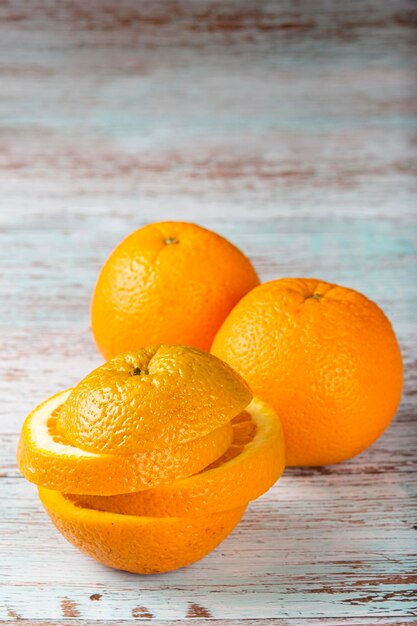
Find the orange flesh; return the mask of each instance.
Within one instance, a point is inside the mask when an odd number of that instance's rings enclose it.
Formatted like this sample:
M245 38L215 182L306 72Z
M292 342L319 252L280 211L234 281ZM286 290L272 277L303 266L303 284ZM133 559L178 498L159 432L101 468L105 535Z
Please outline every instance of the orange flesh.
M233 428L233 438L232 443L226 452L218 459L202 470L202 472L219 467L239 455L243 450L245 445L246 445L252 441L256 433L257 427L253 421L251 416L247 411L243 411L230 421Z

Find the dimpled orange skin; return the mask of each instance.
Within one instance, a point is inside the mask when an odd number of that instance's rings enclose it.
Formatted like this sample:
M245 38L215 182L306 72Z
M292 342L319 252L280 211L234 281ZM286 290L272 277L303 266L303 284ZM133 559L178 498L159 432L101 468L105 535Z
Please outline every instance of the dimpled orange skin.
M59 412L57 419L57 431L75 446L89 451L128 454L183 444L202 437L227 423L248 405L252 398L252 393L243 379L226 364L214 356L195 348L176 345L159 345L117 356L92 372L75 387Z
M39 488L39 496L52 521L65 538L76 547L86 554L107 566L135 573L150 574L170 571L190 564L204 557L227 537L240 520L246 507L204 515L185 518L162 517L158 518L123 515L93 510L75 505L58 492Z
M236 508L259 497L273 485L284 470L285 460L284 439L281 424L276 414L265 402L254 399L247 409L233 419L233 442L224 455L196 475L144 491L107 497L103 496L69 495L67 497L82 506L100 510L132 515L171 516L177 517L206 514Z
M209 351L214 336L223 321L239 299L259 283L259 279L249 260L230 242L213 232L193 224L181 222L161 222L148 225L132 233L113 251L101 270L93 295L91 309L92 331L98 348L105 358L109 359L119 353L157 343L167 343L189 345Z
M152 450L134 454L98 454L84 451L72 446L56 430L56 416L71 391L67 390L55 395L37 407L26 419L20 436L17 454L18 467L27 480L47 488L75 493L110 495L144 490L188 476L200 471L226 451L232 441L232 426L228 423L202 437L183 444L173 445L164 449Z
M260 285L243 298L224 322L213 343L212 352L227 362L246 379L255 395L264 399L275 408L283 423L285 437L287 466L323 465L341 462L360 453L379 437L393 419L400 401L402 386L402 360L396 337L388 319L377 305L356 291L314 279L280 279Z

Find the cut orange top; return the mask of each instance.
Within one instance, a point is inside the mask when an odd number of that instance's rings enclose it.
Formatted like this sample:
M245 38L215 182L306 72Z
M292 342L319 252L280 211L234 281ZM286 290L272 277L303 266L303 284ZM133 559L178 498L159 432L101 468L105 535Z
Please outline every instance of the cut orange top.
M128 454L182 444L204 436L227 423L248 405L252 397L249 387L233 369L216 357L195 348L173 345L160 345L120 355L93 371L76 386L62 407L57 419L57 430L71 444L82 449L98 453L119 453Z
M56 421L62 407L70 392L68 389L53 396L36 408L26 419L20 436L17 457L19 468L26 479L46 488L75 493L110 495L148 489L198 472L225 452L232 440L232 426L228 423L202 437L183 444L169 446L163 449L145 451L134 454L113 454L88 452L72 445L56 431Z

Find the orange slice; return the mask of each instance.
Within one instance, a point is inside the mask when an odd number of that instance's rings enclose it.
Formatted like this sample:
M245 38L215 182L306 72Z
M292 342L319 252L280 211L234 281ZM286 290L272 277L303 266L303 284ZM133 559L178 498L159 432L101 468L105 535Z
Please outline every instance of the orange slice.
M245 510L245 505L235 509L211 514L186 518L165 517L161 518L123 515L83 508L71 502L62 494L56 491L39 488L39 496L53 523L68 541L85 553L107 566L135 573L150 574L170 571L192 563L204 557L227 537L240 520Z
M73 389L57 418L57 429L72 445L92 452L129 454L186 443L204 436L227 423L248 405L252 397L249 387L235 371L216 357L195 348L175 345L159 345L120 355L93 371Z
M74 447L56 431L56 421L72 390L66 390L55 395L40 405L27 417L20 436L17 457L19 468L22 474L30 481L47 488L73 493L109 495L147 489L183 477L189 476L201 470L224 453L232 441L232 428L229 422L202 437L183 444L169 446L163 449L149 451L133 454L97 454Z
M87 495L67 496L83 506L99 510L132 515L171 516L177 517L216 512L241 506L258 497L272 486L284 470L285 462L284 439L281 423L273 409L259 399L254 399L245 411L232 420L233 430L233 441L225 454L204 470L193 476L140 492L106 497Z

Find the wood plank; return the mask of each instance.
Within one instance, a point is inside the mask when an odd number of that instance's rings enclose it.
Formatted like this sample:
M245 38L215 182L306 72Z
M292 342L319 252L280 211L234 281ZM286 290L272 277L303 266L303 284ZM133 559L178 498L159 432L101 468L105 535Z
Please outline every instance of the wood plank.
M412 218L415 214L412 192L416 190L415 145L415 99L416 41L413 28L416 16L414 3L402 0L389 3L349 0L342 3L240 2L237 10L234 2L175 2L139 3L129 0L117 3L72 1L68 2L10 2L3 7L4 19L0 47L4 129L1 136L2 184L6 208L12 205L19 215L34 215L38 221L47 213L65 212L68 220L91 214L91 219L110 215L114 226L123 217L149 219L171 217L179 210L184 218L249 214L255 222L277 211L277 216L382 216L392 219L396 213ZM111 230L110 224L98 228Z
M210 619L210 620L192 617L191 619L177 620L156 620L152 619L152 626L196 626L196 619L200 619L198 623L208 623L214 626L240 626L242 623L245 626L304 626L305 621L297 619L285 619L283 620L278 618L249 620L222 620ZM366 617L359 620L349 618L327 619L310 619L308 623L314 626L321 625L330 626L402 626L416 622L413 618L401 618L401 621L395 618L378 618ZM131 625L133 620L123 620L119 621L105 620L89 620L65 618L61 621L41 620L34 620L30 622L37 626L103 626L103 622L107 626L124 626ZM24 624L26 621L12 615L15 624ZM151 619L135 616L134 622L141 621L146 622ZM14 623L9 620L0 620L0 624L9 624Z
M253 504L232 536L205 560L203 567L197 564L171 575L140 577L104 568L75 551L46 522L46 517L35 497L35 489L21 479L2 480L4 506L2 520L1 561L7 570L13 568L15 580L2 587L14 611L24 618L43 619L46 610L51 619L61 618L64 604L67 598L83 618L128 619L139 604L157 619L185 618L192 604L203 607L212 618L292 617L319 617L414 616L417 577L412 573L416 558L409 552L415 535L415 517L411 501L404 496L401 485L383 484L384 498L374 488L352 483L349 489L339 487L336 476L331 484L323 485L320 480L310 480L307 486L297 478L285 478L265 496ZM90 595L101 594L100 602L90 601ZM27 564L27 550L31 553L31 569ZM15 548L11 556L9 547L14 538ZM77 571L76 578L68 574Z

